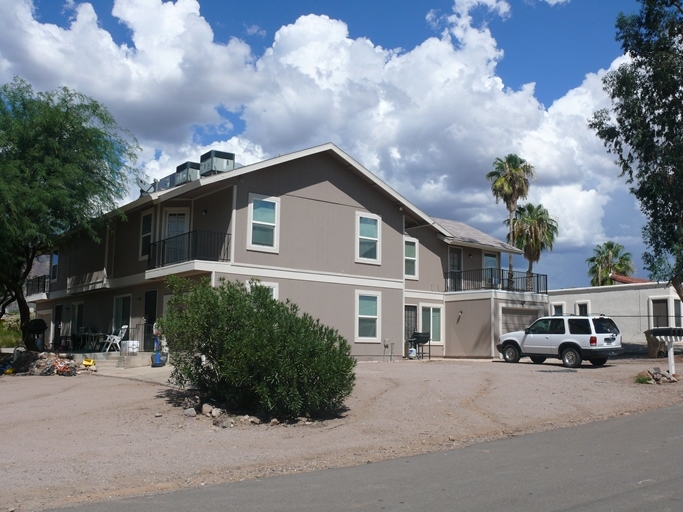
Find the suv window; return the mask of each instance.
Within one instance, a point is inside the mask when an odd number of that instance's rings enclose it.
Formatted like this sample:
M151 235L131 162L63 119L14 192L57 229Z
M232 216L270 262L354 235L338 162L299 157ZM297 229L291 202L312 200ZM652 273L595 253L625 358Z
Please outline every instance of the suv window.
M560 318L556 318L558 319L552 319L550 325L550 334L564 334L565 330L564 319Z
M589 320L586 318L571 318L567 320L569 325L569 330L571 334L582 335L588 335L592 334Z
M596 334L619 334L619 330L614 322L611 318L604 318L594 318L593 322Z
M548 334L550 331L550 319L539 319L530 326L528 330L530 334Z

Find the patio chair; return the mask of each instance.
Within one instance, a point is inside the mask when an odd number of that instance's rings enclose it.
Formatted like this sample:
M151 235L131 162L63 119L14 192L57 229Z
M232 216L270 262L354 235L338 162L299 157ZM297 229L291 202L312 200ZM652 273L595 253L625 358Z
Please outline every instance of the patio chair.
M122 339L126 336L128 325L122 325L118 333L119 334L111 334L107 336L105 340L103 345L102 352L108 352L113 346L116 351L121 351L121 343Z

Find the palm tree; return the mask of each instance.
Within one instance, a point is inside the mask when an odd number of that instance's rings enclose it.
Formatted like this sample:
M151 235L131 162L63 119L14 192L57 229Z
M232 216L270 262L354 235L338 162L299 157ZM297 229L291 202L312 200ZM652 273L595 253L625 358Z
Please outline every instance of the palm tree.
M516 248L523 250L525 259L530 263L527 272L527 291L533 290L533 264L540 260L541 252L552 249L554 241L558 233L558 224L550 215L548 211L541 205L526 204L516 208L512 232ZM509 226L509 219L505 223Z
M624 246L612 241L608 241L601 245L597 245L593 250L593 256L585 260L589 267L588 274L591 278L591 286L601 286L614 284L609 274L613 274L628 275L635 272L635 267L632 261L632 255L628 252L624 252Z
M487 180L492 181L491 190L497 202L503 200L509 213L509 240L511 245L515 245L515 239L513 230L514 224L514 214L517 208L517 201L527 197L529 186L529 181L534 175L534 169L532 165L515 154L509 154L504 159L496 158L493 164L494 169L486 175ZM509 262L508 288L513 289L513 254L509 253Z

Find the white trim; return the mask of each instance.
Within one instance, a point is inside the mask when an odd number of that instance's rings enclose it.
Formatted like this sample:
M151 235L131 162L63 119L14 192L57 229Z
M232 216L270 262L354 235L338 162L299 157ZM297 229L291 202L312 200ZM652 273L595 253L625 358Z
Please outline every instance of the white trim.
M214 272L231 275L271 279L281 279L318 282L328 284L339 284L400 290L404 288L403 280L380 278L373 276L366 276L310 271L303 272L297 269L291 269L242 264L236 265L225 262L213 262L194 260L145 271L145 276L147 280L159 279L171 275L187 273ZM116 280L117 287L120 281ZM114 280L111 285L114 287Z
M415 299L439 301L443 304L444 302L444 292L432 291L424 291L410 290L406 289L404 292L404 299Z
M235 249L236 231L235 227L237 222L237 211L236 207L237 201L237 187L236 185L232 187L233 192L232 199L232 209L230 225L230 242L229 240L230 248L230 261L233 262L235 261Z
M355 251L355 262L360 263L376 265L381 265L381 260L382 256L381 252L382 240L382 220L380 216L366 212L356 211L355 218L355 241L354 245ZM377 236L376 241L377 245L376 250L377 251L376 258L365 258L360 256L360 221L362 218L371 219L377 221ZM365 237L365 239L372 240L371 238Z
M673 326L675 322L672 300L676 298L669 295L663 295L661 296L647 296L648 306L648 328L650 329L654 328L654 308L653 301L667 301L667 321L669 326Z
M249 193L248 200L248 213L247 236L247 250L262 252L279 253L280 210L281 207L280 198L253 193ZM253 244L252 238L253 234L253 225L255 221L253 219L253 202L256 200L275 204L275 221L273 225L273 246L257 245ZM264 222L256 221L257 224L268 225Z
M266 288L270 288L272 291L272 296L275 300L279 300L279 283L273 282L265 282L259 280L258 285ZM251 291L251 283L249 279L245 284L248 291Z
M116 309L116 303L117 299L122 299L126 297L130 299L130 305L129 315L127 320L120 325L128 325L129 331L131 330L131 325L133 305L132 293L124 293L126 294L115 295L113 298L113 306L111 324L112 333L115 329Z
M404 276L406 280L419 280L419 248L420 244L418 239L406 235L404 238ZM413 259L415 263L415 274L411 275L405 274L405 263L408 258L405 254L405 246L407 242L415 244L415 257L410 259Z
M566 308L566 303L564 302L553 302L551 303L550 304L550 316L554 316L555 314L554 310L555 306L560 306L562 307L562 311L561 315L565 316Z
M168 231L168 214L176 214L183 213L186 215L185 220L185 229L184 233L189 232L190 228L190 207L163 207L163 216L162 231L163 235L159 238L164 239L169 238Z
M379 291L355 290L355 297L354 320L355 325L354 330L355 343L381 343L382 341L381 329L382 321L382 307L381 292ZM359 298L362 296L369 296L376 297L377 301L376 332L376 336L373 338L360 337L359 332L359 321L360 317L359 310Z
M432 346L436 345L440 346L444 344L445 312L444 304L424 303L420 302L418 305L418 325L421 332L425 332L424 326L422 324L422 311L424 307L430 309L430 342ZM431 309L440 309L440 334L441 340L437 341L431 339Z
M139 255L139 261L147 260L149 255L142 255L143 240L143 236L149 236L149 241L150 247L153 242L154 238L154 209L150 209L143 211L140 215L140 221L139 246L138 257ZM151 215L150 231L148 235L143 235L143 220L147 215Z

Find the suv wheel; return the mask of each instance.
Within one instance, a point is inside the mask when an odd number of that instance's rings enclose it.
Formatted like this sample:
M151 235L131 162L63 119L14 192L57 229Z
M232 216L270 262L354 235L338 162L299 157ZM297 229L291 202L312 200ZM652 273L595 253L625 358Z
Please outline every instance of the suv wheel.
M598 358L594 358L590 359L590 363L594 366L599 367L605 365L608 359L607 357L600 357Z
M571 347L566 349L562 352L562 361L565 366L569 368L576 368L580 366L582 361L581 353L575 348Z
M530 358L533 363L536 364L542 364L546 359L546 357L540 356L531 356Z
M520 353L518 348L513 344L509 344L504 347L503 352L503 356L505 361L509 363L517 363L520 358Z

